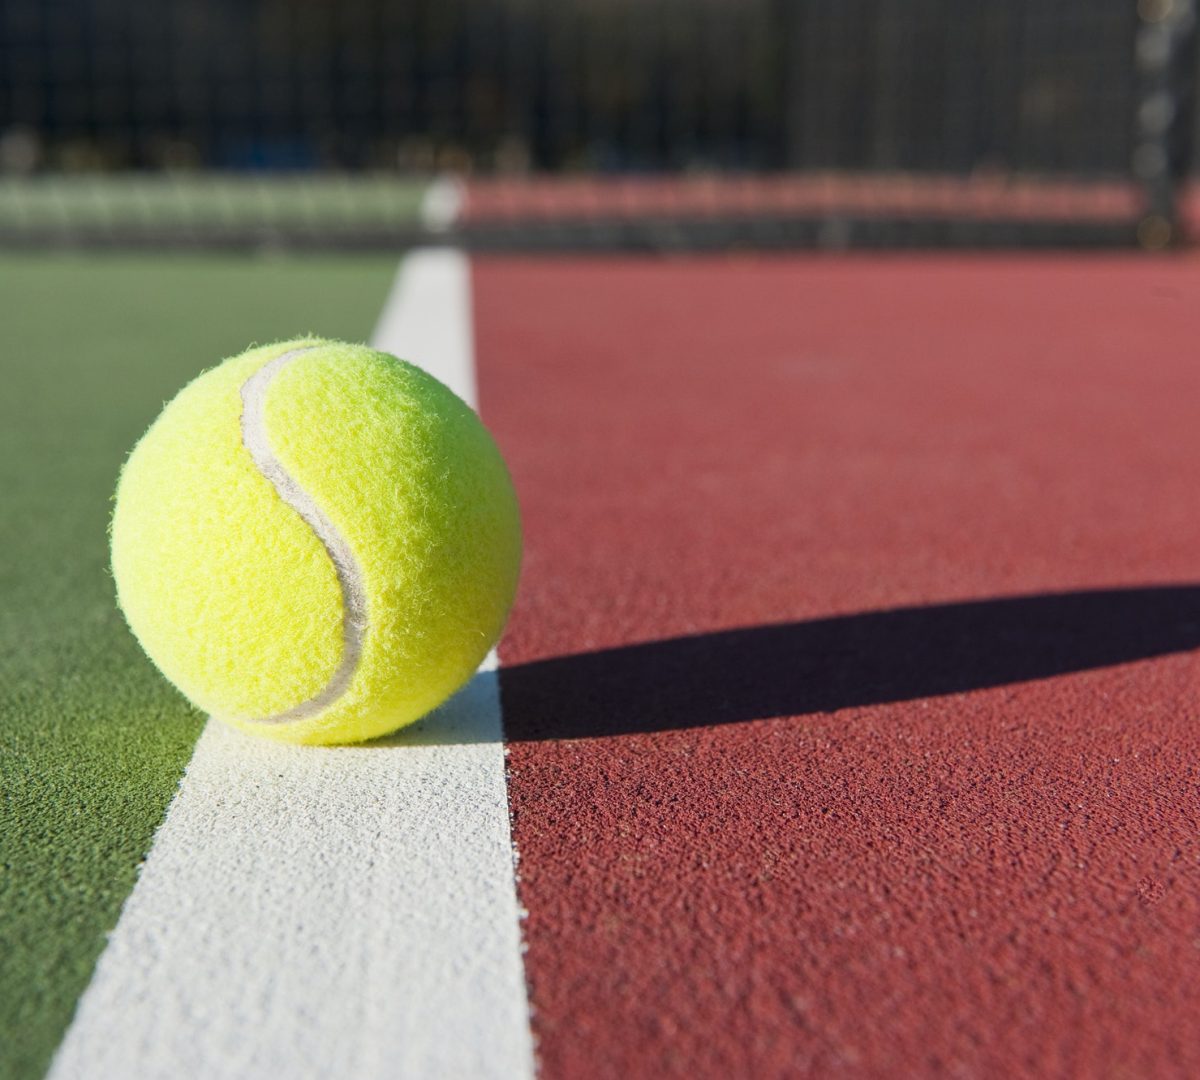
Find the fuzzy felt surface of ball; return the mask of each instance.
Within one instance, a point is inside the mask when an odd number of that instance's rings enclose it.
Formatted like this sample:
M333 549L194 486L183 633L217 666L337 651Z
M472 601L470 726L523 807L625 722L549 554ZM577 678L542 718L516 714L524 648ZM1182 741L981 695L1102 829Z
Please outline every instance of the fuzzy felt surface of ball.
M515 593L521 557L520 515L509 474L494 442L474 412L440 382L411 364L366 347L316 339L302 339L249 350L201 374L173 399L134 448L120 475L112 524L112 564L120 607L149 658L198 708L249 733L290 742L319 744L357 742L387 734L424 716L464 684L499 638Z

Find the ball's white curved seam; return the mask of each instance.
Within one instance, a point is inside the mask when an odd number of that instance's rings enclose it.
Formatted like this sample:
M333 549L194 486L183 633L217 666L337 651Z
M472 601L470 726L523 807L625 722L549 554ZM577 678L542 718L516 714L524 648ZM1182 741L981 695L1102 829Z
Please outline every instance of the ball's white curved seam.
M243 407L240 419L241 440L258 470L272 485L282 500L297 513L312 530L325 549L334 567L342 598L342 655L339 665L323 688L310 699L275 715L251 718L251 722L269 724L287 723L312 717L336 702L347 690L359 665L368 622L367 602L361 570L348 543L313 499L287 471L271 447L265 419L266 397L273 381L282 370L299 357L319 346L307 346L288 351L266 363L243 383L240 391Z

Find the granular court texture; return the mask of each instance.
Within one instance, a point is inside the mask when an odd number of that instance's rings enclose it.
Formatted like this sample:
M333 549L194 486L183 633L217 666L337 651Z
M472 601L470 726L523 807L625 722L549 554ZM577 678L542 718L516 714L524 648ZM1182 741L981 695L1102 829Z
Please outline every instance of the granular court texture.
M1200 448L1200 264L1133 259L903 257L642 262L481 260L474 273L483 413L509 458L524 510L528 549L521 595L503 653L502 687L530 988L543 1077L1042 1076L1200 1076Z

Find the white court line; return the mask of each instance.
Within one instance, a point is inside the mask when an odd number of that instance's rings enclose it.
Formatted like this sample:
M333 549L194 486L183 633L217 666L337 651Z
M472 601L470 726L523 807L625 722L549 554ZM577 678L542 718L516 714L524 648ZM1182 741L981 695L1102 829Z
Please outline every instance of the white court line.
M460 695L417 729L385 746L326 748L280 746L209 723L50 1071L54 1079L229 1078L531 1078L534 1072L507 807L498 689L493 660ZM469 400L475 400L468 267L457 253L421 252L407 260L374 336L377 346L419 362Z
M465 186L462 180L450 175L443 175L432 181L427 188L421 200L419 211L420 220L430 231L442 233L447 231L455 225L460 217L465 199Z

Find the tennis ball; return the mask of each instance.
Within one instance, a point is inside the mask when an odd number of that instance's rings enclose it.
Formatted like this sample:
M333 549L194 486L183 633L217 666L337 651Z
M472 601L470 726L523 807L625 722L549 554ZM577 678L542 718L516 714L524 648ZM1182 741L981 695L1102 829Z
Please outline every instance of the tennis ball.
M494 442L473 411L441 383L412 365L366 347L306 338L250 350L200 375L171 401L132 451L120 475L112 524L112 564L120 607L143 648L161 670L196 706L246 732L295 743L346 743L380 736L422 717L466 682L498 639L514 596L521 554L519 513L509 475Z

